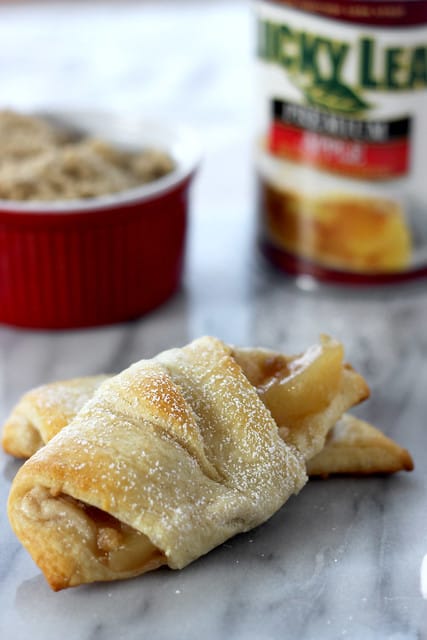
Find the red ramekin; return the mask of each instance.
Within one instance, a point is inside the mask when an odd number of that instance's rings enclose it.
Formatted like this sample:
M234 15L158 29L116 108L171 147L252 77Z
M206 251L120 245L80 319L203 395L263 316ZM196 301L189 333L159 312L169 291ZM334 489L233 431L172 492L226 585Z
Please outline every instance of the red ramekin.
M177 165L173 172L149 184L112 195L82 200L47 202L0 201L0 322L20 327L57 329L83 327L114 323L137 317L165 301L179 287L183 266L188 208L189 188L199 161L199 150L193 134L187 129L140 118L95 112L45 114L46 116L84 133L100 137L117 145L135 148L151 147L168 151Z

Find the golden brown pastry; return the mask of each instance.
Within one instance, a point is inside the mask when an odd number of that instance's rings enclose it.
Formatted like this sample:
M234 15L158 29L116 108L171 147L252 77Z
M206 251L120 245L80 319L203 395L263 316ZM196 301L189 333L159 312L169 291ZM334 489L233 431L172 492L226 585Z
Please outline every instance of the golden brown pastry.
M299 491L306 481L305 458L320 450L332 425L347 408L365 397L368 389L362 378L343 363L341 344L327 338L301 357L289 358L262 351L235 351L218 340L204 337L183 348L164 352L152 360L141 361L120 374L102 382L73 419L20 469L13 483L7 508L12 527L55 590L83 583L134 576L164 564L179 569L233 535L264 522L279 509L291 494ZM292 403L293 389L307 402L304 410ZM296 429L284 426L291 416ZM250 360L251 368L244 373L244 363ZM280 406L280 394L286 402L286 409ZM319 390L305 388L313 383ZM271 402L271 412L263 403Z
M3 449L8 453L19 458L28 458L45 444L75 417L78 412L92 396L101 383L108 377L100 375L89 377L78 378L59 382L55 382L38 387L26 393L15 406L3 427L2 440Z
M346 416L332 429L344 411L368 395L365 381L344 362L342 345L325 337L302 355L290 357L259 349L234 349L213 338L202 338L184 348L164 352L152 360L141 361L115 377L86 378L46 386L27 394L14 410L4 431L4 445L24 455L49 440L18 472L9 496L8 511L12 526L54 590L98 580L111 580L135 576L165 564L179 569L239 531L245 531L265 521L306 483L306 464L311 473L323 475L341 470L339 460L344 460L344 472L376 472L384 449L390 450L389 468L398 457L401 468L412 468L410 456L368 424ZM369 440L369 465L363 449Z
M32 390L24 395L12 411L4 426L3 433L3 447L6 452L20 458L27 458L32 455L73 419L78 412L92 396L107 376L94 376L47 384ZM322 450L307 462L308 475L327 477L333 474L364 474L393 473L404 470L413 470L413 461L408 451L404 449L373 426L348 414L345 414L329 432ZM284 360L284 356L269 356L269 351L253 350L234 350L234 359L240 359L244 373L253 377L252 382L262 394L262 378L272 376L272 364L279 360ZM275 377L275 384L279 384L279 378ZM294 386L293 393L298 392Z
M290 495L302 487L306 479L304 462L297 452L284 444L271 416L231 355L231 350L217 340L205 339L179 350L164 353L151 361L142 361L103 383L70 424L34 455L21 469L14 480L9 500L9 517L15 531L41 568L54 590L90 581L129 577L166 562L173 568L182 567L236 533L257 525L272 515Z
M343 363L343 349L341 343L322 336L321 343L309 348L304 354L296 356L285 356L276 352L262 349L232 349L231 353L274 417L283 438L299 447L306 459L312 456L312 445L317 452L321 447L316 439L324 440L324 428L317 421L323 419L326 408L331 415L326 416L328 423L333 424L332 413L338 419L343 413L343 406L349 406L366 398L369 392L364 380L353 372L350 366ZM107 376L92 376L47 384L32 390L24 395L12 411L3 428L3 447L6 452L17 457L28 458L75 417L77 413L91 397ZM315 442L310 444L310 438L314 438Z
M260 350L250 359L250 351L236 351L214 338L202 338L181 349L167 350L152 360L140 361L120 374L102 382L74 419L22 466L13 483L7 508L13 529L55 590L83 583L134 576L164 564L180 569L236 533L248 530L270 518L293 493L297 493L306 482L306 460L322 450L328 432L345 410L368 395L366 383L344 363L341 344L329 339L299 357L289 359ZM292 402L294 388L306 402L305 409ZM250 361L252 367L244 372L244 363Z
M70 422L107 376L94 376L43 385L25 394L13 410L4 427L3 434L3 448L9 453L18 457L27 458ZM409 453L368 423L346 414L329 433L323 449L307 464L309 475L327 476L332 474L391 473L402 470L410 470L413 466ZM331 382L331 369L327 367L325 354L309 368L298 367L298 363L307 362L312 352L318 350L317 346L308 350L303 357L287 357L270 351L258 349L233 349L233 355L262 398L266 401L265 389L273 387L281 389L280 394L292 382L291 394L294 403L307 408L307 397L302 394L313 393L312 389L320 389L314 379L304 381L304 377L313 378L316 366L321 376L328 370L328 382ZM290 430L295 429L295 417L287 415L286 421ZM286 438L286 428L279 431ZM286 404L289 411L289 398Z
M319 476L326 477L332 474L346 474L361 475L387 473L392 473L403 470L409 471L413 470L413 462L409 452L401 447L370 424L353 416L346 414L338 422L329 433L324 447L321 452L307 462L307 471L310 476Z
M4 426L3 433L3 449L16 457L28 458L73 419L107 376L93 376L47 384L32 390L23 396L11 413ZM413 468L413 462L408 452L371 425L347 414L329 432L323 449L306 464L309 475L326 477L332 474L361 474L392 473ZM294 404L307 408L307 397L303 397L303 393L312 393L312 389L320 388L314 380L304 382L304 376L314 378L314 363L309 369L301 368L296 372L301 358L284 356L270 351L258 349L233 349L233 355L262 398L266 400L265 389L279 386L282 394L286 384L293 383L291 392ZM321 376L326 370L326 355L320 360L316 364ZM288 431L295 427L294 416L287 416ZM309 354L319 347L314 347L303 355L305 363L309 358ZM280 433L286 438L286 429L281 429ZM331 371L329 367L328 376L329 383Z

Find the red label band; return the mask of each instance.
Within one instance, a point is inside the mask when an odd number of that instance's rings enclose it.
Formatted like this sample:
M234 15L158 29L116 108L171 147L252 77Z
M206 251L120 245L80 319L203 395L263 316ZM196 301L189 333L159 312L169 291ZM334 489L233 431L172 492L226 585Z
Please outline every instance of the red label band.
M363 0L352 2L348 0L271 0L273 4L280 4L303 11L346 22L376 26L404 27L411 26L419 26L427 24L427 0L396 1L384 0L385 1Z
M297 128L278 122L274 122L271 127L269 139L269 150L273 155L333 172L353 177L375 180L387 179L407 174L409 170L410 156L410 147L408 137L379 144L375 143L336 138Z

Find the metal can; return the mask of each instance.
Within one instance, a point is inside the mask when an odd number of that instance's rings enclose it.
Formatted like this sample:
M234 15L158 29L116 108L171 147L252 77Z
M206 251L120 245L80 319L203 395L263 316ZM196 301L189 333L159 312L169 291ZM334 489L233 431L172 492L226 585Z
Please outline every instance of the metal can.
M404 279L427 274L427 0L402 1L294 0L257 0L256 5L257 29L257 87L258 105L257 168L259 187L260 242L263 252L277 265L285 270L343 282L379 282Z

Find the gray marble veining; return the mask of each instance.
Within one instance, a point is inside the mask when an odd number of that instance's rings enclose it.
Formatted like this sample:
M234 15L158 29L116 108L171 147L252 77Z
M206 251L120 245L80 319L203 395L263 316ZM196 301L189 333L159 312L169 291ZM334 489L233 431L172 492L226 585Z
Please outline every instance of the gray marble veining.
M250 533L236 537L180 572L161 570L138 579L51 593L40 573L11 532L5 512L8 489L19 463L0 453L0 639L5 640L75 640L130 640L138 637L159 640L310 640L314 639L411 640L427 638L427 604L420 590L420 567L427 550L426 484L427 480L427 290L425 281L402 287L347 289L298 283L275 272L258 257L254 249L250 129L250 40L248 4L242 1L225 2L59 3L40 5L7 5L0 7L0 79L3 92L15 106L63 105L69 98L65 78L80 89L72 93L71 106L107 103L110 107L172 112L194 123L205 143L206 155L194 192L186 274L182 290L162 307L132 323L87 330L53 333L0 328L0 418L4 418L18 397L30 387L53 379L120 370L135 360L209 332L238 345L261 345L294 352L313 342L322 331L343 340L349 360L368 378L373 398L356 410L413 452L416 471L388 478L336 479L310 482L297 497L292 498L270 521ZM154 30L159 29L177 58L168 66ZM120 20L116 59L105 44ZM25 35L28 50L35 48L35 59L15 46L17 34ZM156 68L140 55L145 46L158 56ZM218 48L213 29L223 29L224 48Z

